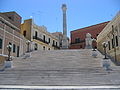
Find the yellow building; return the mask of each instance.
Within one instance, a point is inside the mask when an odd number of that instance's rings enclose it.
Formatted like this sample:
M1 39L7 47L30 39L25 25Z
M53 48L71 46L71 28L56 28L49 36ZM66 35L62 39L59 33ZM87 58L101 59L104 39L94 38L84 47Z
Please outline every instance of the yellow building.
M46 27L44 26L40 26L36 25L33 21L33 19L27 19L29 20L25 20L23 24L21 26L21 32L24 36L25 37L30 41L30 50L50 50L59 49L59 41L55 36L48 32Z
M98 36L97 39L97 44L98 50L101 50L99 51L104 52L102 45L103 42L107 42L108 46L107 47L107 52L108 56L112 56L110 57L114 58L115 62L118 62L119 64L120 60L120 10L117 14L106 26Z

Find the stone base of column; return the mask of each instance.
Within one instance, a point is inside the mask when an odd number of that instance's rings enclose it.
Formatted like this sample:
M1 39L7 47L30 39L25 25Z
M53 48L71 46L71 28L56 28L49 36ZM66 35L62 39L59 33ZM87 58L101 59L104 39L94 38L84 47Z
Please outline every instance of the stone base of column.
M62 49L68 49L68 42L67 38L66 38L62 40Z
M60 49L67 49L69 48L65 46Z

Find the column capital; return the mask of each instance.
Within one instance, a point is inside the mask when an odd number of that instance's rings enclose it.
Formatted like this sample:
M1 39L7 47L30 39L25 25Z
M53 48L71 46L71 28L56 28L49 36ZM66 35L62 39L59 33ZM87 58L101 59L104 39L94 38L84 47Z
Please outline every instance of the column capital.
M67 8L66 4L62 4L62 10L65 11L67 10Z

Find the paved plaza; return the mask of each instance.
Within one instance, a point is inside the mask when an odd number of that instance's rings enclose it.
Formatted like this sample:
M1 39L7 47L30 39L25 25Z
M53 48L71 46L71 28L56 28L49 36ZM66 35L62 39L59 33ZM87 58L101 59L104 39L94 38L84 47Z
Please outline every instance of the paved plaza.
M80 50L64 50L46 51L36 51L29 53L32 55L29 57L25 58L25 56L13 59L13 67L11 68L5 69L5 71L1 71L0 74L0 85L21 85L36 86L59 85L67 85L76 86L83 86L88 85L86 86L93 85L97 86L106 85L120 85L120 67L113 64L110 65L112 65L111 67L112 71L109 71L109 72L103 69L102 64L101 66L102 58L105 56L101 55L97 50L98 54L97 58L93 58L92 55L92 50L88 49L82 49Z

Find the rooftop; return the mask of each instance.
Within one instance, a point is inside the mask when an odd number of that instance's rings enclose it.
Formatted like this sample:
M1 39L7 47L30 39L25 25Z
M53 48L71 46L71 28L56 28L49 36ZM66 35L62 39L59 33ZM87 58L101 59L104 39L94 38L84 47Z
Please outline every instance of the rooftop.
M90 28L95 27L100 25L109 23L111 21L107 21L105 22L93 25L86 27L78 29L71 31L71 33L76 31L85 30Z

